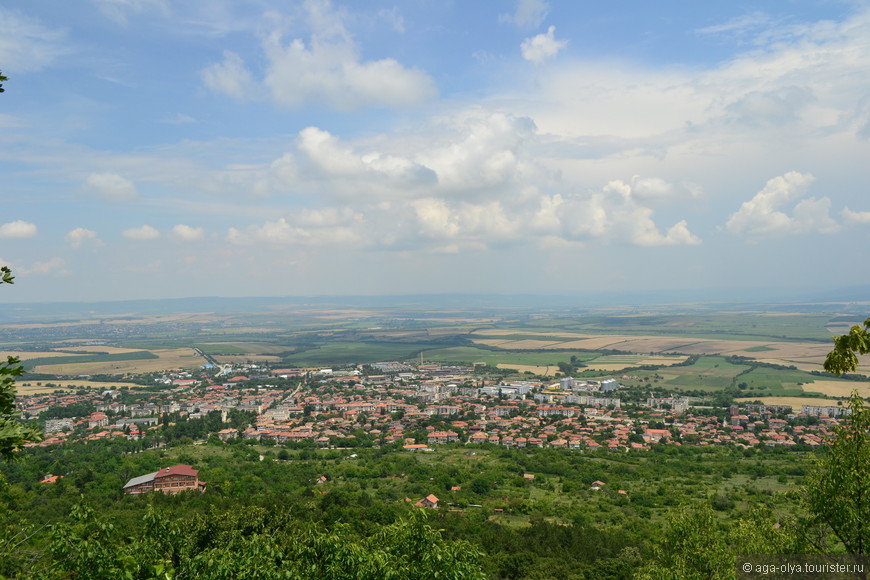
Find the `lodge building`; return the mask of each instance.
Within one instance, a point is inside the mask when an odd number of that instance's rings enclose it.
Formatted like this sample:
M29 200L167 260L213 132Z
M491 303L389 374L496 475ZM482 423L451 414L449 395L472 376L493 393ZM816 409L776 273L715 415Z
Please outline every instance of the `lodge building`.
M197 470L188 465L179 464L174 466L164 468L156 472L136 477L129 480L123 488L125 494L136 495L156 491L172 494L188 490L195 490L204 491L206 483L199 480Z

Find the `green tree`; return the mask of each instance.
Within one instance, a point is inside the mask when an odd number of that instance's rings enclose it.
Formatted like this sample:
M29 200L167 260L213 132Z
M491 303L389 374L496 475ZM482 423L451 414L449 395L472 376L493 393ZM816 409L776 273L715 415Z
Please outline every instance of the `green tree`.
M41 440L41 435L38 429L22 422L15 406L15 378L24 375L24 370L18 358L9 356L5 362L0 362L0 457L7 461L15 459L17 451L20 451L27 442ZM12 284L14 279L9 268L4 266L0 270L0 284Z
M0 93L5 92L5 90L2 85L2 81L3 82L8 80L6 76L2 75L2 71L0 71Z
M770 509L758 507L732 518L726 519L718 517L709 505L685 506L670 515L661 539L653 548L653 558L635 574L636 580L670 580L677 578L684 580L710 580L735 578L735 559L737 555L809 553L811 550L791 522L778 523Z
M870 353L870 317L863 322L863 328L858 325L852 326L849 333L833 338L835 348L828 354L824 363L824 369L838 377L844 373L856 370L858 363L858 354L865 354Z
M870 433L870 411L856 391L851 396L848 407L851 413L846 421L836 429L836 435L827 452L808 475L803 489L805 502L813 522L828 527L849 553L856 554L866 554L870 549Z
M369 535L356 534L348 524L338 523L326 528L296 520L286 510L247 506L224 511L213 509L185 520L149 508L140 529L132 536L126 536L87 506L78 504L71 511L70 522L54 526L49 543L52 571L62 578L118 579L195 578L202 580L228 580L240 578L256 578L262 580L300 580L312 578L327 580L484 580L480 550L469 542L458 540L449 541L428 524L428 515L419 510L392 524L378 527Z

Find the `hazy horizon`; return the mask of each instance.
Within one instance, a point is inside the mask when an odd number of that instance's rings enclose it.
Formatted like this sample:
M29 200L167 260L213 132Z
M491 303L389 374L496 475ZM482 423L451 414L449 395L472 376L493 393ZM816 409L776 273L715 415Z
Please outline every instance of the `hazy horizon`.
M176 298L46 302L8 301L0 313L0 325L22 323L123 316L142 317L172 314L227 314L302 313L306 311L335 310L384 312L400 317L405 313L473 312L503 315L512 312L522 315L549 313L555 315L588 315L687 314L752 312L776 314L790 312L817 313L852 316L855 324L861 322L870 311L870 300L865 300L870 288L844 288L828 293L810 293L778 294L775 288L762 293L738 294L731 293L701 294L690 292L661 292L644 294L632 292L557 294L504 294L480 293L377 295L249 296L245 297L205 296Z
M16 286L0 289L2 303L92 302L218 296L576 295L610 293L767 296L776 287L797 296L870 286L870 271L860 267L861 250L870 243L870 206L866 167L870 154L870 1L799 0L753 8L733 3L623 2L618 5L538 0L450 3L329 0L185 3L172 0L95 0L79 3L49 0L0 7L0 71L8 77L0 101L0 201L0 264L13 267Z

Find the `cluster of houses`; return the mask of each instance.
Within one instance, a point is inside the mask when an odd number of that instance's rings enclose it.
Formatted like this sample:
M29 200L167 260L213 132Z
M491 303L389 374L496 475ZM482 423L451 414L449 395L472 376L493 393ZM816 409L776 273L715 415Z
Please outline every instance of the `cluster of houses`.
M354 368L348 371L283 369L221 369L221 373L177 374L160 378L166 388L148 395L124 396L116 389L92 390L84 394L46 394L21 397L18 405L25 417L37 417L43 410L83 403L93 404L96 411L87 416L47 420L45 424L46 439L38 445L57 445L71 437L89 440L113 437L136 439L161 429L159 419L167 413L194 418L219 410L225 420L231 410L249 411L257 417L254 425L242 431L226 426L212 434L225 441L236 438L274 441L278 444L307 443L319 446L351 446L362 438L375 445L397 443L411 451L452 443L571 449L644 449L656 444L739 445L820 445L830 437L844 410L840 407L809 407L796 414L792 408L754 405L733 407L726 416L694 410L685 397L652 398L640 403L624 404L616 378L584 381L568 378L551 384L535 379L508 381L480 378L469 368L387 362L369 366L386 374L373 375Z

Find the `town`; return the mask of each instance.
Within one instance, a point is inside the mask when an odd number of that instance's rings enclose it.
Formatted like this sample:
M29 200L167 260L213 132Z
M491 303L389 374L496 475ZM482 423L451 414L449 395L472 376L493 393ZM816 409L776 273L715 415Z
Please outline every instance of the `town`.
M814 447L824 444L849 408L838 406L791 406L744 403L717 408L702 398L675 395L638 398L638 388L624 388L619 381L635 378L627 375L589 380L567 377L549 381L538 377L511 379L488 376L479 365L442 365L391 361L333 369L271 369L262 364L204 365L200 370L154 374L144 388L112 387L63 391L61 379L54 393L19 396L18 406L24 418L44 421L45 440L30 445L51 446L70 441L121 437L152 446L166 445L165 428L219 413L220 421L209 421L209 430L197 432L200 444L209 438L248 440L266 444L321 448L391 446L410 452L424 452L438 445L455 444L582 450L636 450L658 445L708 445ZM233 415L237 426L227 425Z

